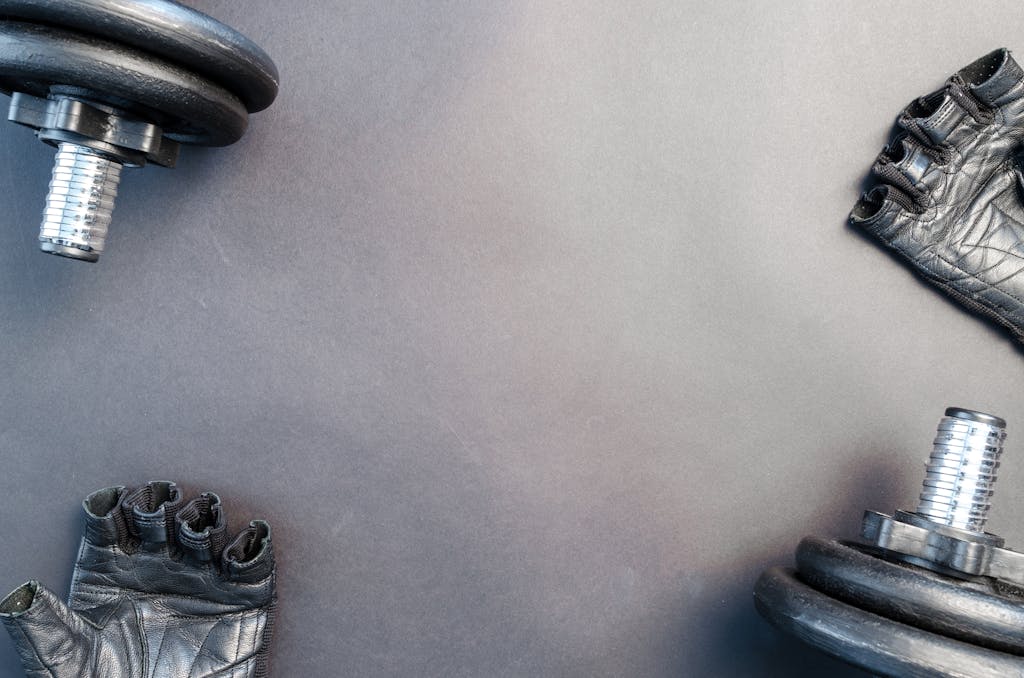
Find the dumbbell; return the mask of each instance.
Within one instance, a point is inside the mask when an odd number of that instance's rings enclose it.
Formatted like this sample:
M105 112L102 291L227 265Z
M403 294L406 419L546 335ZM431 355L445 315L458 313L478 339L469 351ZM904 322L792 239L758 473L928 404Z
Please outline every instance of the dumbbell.
M246 131L249 113L265 110L278 93L278 71L270 57L251 40L217 20L172 0L0 0L0 90L11 96L8 119L34 129L38 138L58 149L39 238L41 251L95 263L103 249L123 167L142 167L150 163L169 168L175 165L181 145L226 146L240 139Z
M806 537L797 548L795 569L775 567L763 573L754 587L756 609L773 625L834 656L879 676L969 676L973 678L1000 678L1024 675L1024 554L1004 547L1004 539L984 531L1005 436L1005 422L998 417L962 408L949 408L940 422L916 510L884 514L869 510L864 514L860 540L851 541Z

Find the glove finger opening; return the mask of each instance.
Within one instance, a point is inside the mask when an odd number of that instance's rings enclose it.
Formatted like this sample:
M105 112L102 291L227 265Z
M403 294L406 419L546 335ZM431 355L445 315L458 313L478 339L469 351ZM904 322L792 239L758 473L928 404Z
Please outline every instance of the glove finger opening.
M130 533L141 541L156 544L172 542L174 538L174 520L182 502L182 496L175 483L166 481L153 481L132 493L123 500L122 504Z
M127 522L121 509L122 502L126 494L126 490L122 485L99 490L87 496L83 502L86 523L85 538L88 542L100 546L107 546L119 543L128 536Z
M1022 94L1021 84L1024 79L1024 71L1011 56L1009 50L1002 48L987 54L959 71L957 75L963 81L974 97L986 106L993 108L999 107L1018 97Z
M852 210L849 218L853 225L864 227L870 227L881 222L884 215L894 215L901 210L908 212L916 212L917 208L912 198L901 191L888 184L882 184L874 187L860 198Z
M253 582L263 579L272 573L274 564L270 524L261 520L250 521L249 527L236 537L224 552L223 561L225 573L231 580Z
M958 75L969 85L974 86L980 85L991 79L1005 63L1010 53L1005 48L995 50L971 63L958 71Z
M28 610L34 601L38 587L38 583L34 581L30 581L14 590L3 599L0 603L0 614L5 615L18 615Z
M872 168L872 172L875 177L908 197L912 206L912 211L920 213L925 210L928 202L928 194L901 163L893 161L887 154L883 153Z
M218 560L226 544L226 521L219 497L215 493L207 492L185 505L177 514L175 519L177 526L177 541L184 554L200 562L214 562Z
M950 160L950 151L947 146L947 140L969 115L962 105L945 89L920 98L911 104L898 116L897 125L904 130L925 149L929 150L940 164L944 164Z
M921 183L924 176L933 165L934 160L931 154L925 151L904 132L894 137L877 158L872 168L872 178L891 185L907 194L919 208L924 208L928 203L928 192Z
M919 119L927 119L937 111L945 99L945 90L943 89L931 93L917 98L907 106L901 114L900 117L914 118Z

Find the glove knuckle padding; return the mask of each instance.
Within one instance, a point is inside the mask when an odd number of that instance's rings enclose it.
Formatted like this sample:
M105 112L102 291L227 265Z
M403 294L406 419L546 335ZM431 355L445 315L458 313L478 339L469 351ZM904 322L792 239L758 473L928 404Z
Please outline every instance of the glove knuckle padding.
M122 487L106 488L85 499L85 530L75 567L68 606L36 582L29 582L0 602L0 619L10 632L28 675L61 678L89 676L116 678L199 678L209 676L260 678L266 675L268 650L276 602L274 557L269 524L256 520L228 544L225 513L216 494L206 493L186 504L174 483L160 482L131 492Z
M859 200L850 215L851 224L872 234L905 259L913 269L973 311L996 321L1024 339L1024 203L1019 165L1024 141L1024 72L1007 50L997 50L962 69L949 80L945 88L915 100L898 116L896 135L871 168L878 184Z

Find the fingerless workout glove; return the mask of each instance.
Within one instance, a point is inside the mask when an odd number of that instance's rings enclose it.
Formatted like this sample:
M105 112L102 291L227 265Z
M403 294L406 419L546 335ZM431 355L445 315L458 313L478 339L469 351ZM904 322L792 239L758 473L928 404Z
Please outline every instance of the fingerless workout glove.
M101 490L84 499L85 530L75 567L68 606L37 582L28 582L0 601L0 618L10 634L30 678L261 678L267 675L267 656L275 603L275 568L269 524L257 520L228 544L225 517L218 496L208 492L185 504L175 484L155 481L134 492L120 486Z
M878 184L859 200L850 216L851 223L876 237L910 263L911 268L973 312L989 318L1010 330L1019 339L1024 338L1024 206L1021 169L1024 154L1024 72L1004 48L977 60L954 75L941 90L915 100L898 116L898 133L873 164L872 173Z

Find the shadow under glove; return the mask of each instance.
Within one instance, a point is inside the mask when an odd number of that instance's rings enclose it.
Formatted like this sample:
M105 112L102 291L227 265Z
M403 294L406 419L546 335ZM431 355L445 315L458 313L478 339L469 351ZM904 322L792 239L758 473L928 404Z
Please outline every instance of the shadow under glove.
M227 678L261 678L267 674L267 658L275 601L275 570L269 524L255 520L228 545L225 518L218 496L209 492L185 504L176 485L168 482L153 482L133 493L120 486L97 491L84 500L86 527L76 563L68 606L36 581L25 584L0 601L0 618L12 637L27 674L33 678L199 678L217 675Z
M852 225L864 229L908 260L913 269L972 311L989 318L1008 329L1019 339L1024 339L1024 211L1021 168L1024 133L1024 72L1004 48L977 60L949 79L945 88L916 100L903 111L897 121L898 132L876 161L871 172L881 183L861 198L850 215Z

